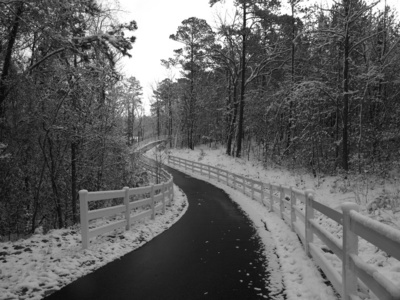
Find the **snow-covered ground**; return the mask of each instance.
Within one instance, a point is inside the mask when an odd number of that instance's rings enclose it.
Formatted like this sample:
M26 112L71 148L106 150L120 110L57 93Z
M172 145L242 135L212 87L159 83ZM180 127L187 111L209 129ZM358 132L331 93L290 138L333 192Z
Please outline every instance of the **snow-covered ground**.
M292 172L277 168L270 168L266 169L258 162L235 158L226 155L223 149L211 149L207 147L200 147L193 151L187 149L175 150L169 150L171 155L215 166L246 177L266 182L296 187L300 189L311 188L315 190L316 200L337 210L343 202L356 202L360 205L362 213L372 218L400 230L400 212L396 210L396 203L392 203L391 209L386 209L383 201L396 201L396 195L398 188L395 183L370 176L344 179L337 177L322 177L315 178L304 172ZM215 181L210 181L227 192L233 200L237 202L249 216L257 228L262 228L264 222L272 234L281 265L287 290L288 299L331 299L336 297L329 288L322 284L322 280L312 261L306 256L302 247L296 236L284 222L274 213L270 213L267 208L245 196L239 192ZM383 274L396 285L400 286L400 262L386 254L364 240L359 239L359 255L363 260L377 268ZM334 221L318 216L319 223L337 238L341 239L341 228ZM334 255L327 253L327 257L341 274L341 261ZM377 299L371 294L367 295L364 290L360 295L362 299ZM207 176L193 175L207 181ZM264 236L261 229L260 236Z
M130 231L117 230L91 240L91 244L87 250L82 250L80 230L78 227L51 231L45 235L39 231L28 239L12 242L0 243L0 300L23 299L40 299L77 279L126 254L140 247L156 236L169 228L181 218L188 208L188 204L186 196L175 185L174 189L175 197L170 206L168 206L165 215L157 214L155 220L146 219L131 225ZM99 226L101 222L108 222L108 220L100 221L95 225Z

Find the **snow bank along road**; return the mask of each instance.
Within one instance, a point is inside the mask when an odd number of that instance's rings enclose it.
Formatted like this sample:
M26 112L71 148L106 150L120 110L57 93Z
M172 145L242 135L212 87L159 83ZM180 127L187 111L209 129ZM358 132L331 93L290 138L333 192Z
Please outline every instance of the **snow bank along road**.
M273 245L266 250L251 222L225 192L208 183L193 178L175 170L169 169L174 177L174 182L187 194L189 207L185 215L171 228L142 247L74 282L51 295L45 299L201 299L284 299L285 295L280 268Z

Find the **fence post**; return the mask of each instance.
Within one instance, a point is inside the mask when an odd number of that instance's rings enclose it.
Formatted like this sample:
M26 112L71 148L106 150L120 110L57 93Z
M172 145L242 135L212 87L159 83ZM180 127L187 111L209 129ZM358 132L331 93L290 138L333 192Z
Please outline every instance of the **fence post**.
M200 175L202 175L203 166L204 165L200 163Z
M210 169L210 165L206 166L208 167L208 174L209 180L211 178Z
M243 175L242 179L243 193L245 195L246 195L245 182L245 178Z
M251 199L254 200L254 181L251 181Z
M272 185L273 184L269 183L270 199L270 211L273 212L274 210L273 206L274 202L273 195L273 190Z
M192 163L192 172L195 173L194 166L194 162L190 162Z
M88 233L89 230L88 225L88 216L87 218L88 212L88 204L87 200L88 192L87 190L80 190L79 192L80 206L80 215L81 229L82 243L82 247L83 249L87 249L89 244Z
M167 185L168 196L168 200L169 200L168 206L171 207L173 198L173 182L169 182Z
M162 212L164 215L166 211L166 207L165 192L165 182L163 182L162 187L162 201L163 207Z
M352 258L349 256L353 254L358 255L358 237L352 230L352 221L350 215L351 210L359 211L359 206L355 203L343 203L341 207L343 214L343 243L342 247L343 251L342 266L342 272L343 292L342 297L346 300L350 300L352 295L357 295L357 278L350 262Z
M265 195L264 197L264 183L262 182L260 182L261 196L260 194L261 199L261 203L265 206L264 199Z
M174 186L172 178L171 180L171 184L170 189L171 187L171 192L170 205L172 205L172 202L174 198Z
M229 173L230 172L226 171L226 183L229 188Z
M220 173L219 175L219 170L220 169L216 168L217 172L216 171L217 175L217 180L219 183L219 177Z
M279 189L280 195L280 200L279 204L280 208L280 215L281 219L284 219L283 216L284 209L285 207L283 202L284 198L284 190L281 184Z
M130 204L129 197L129 187L125 187L123 188L124 192L124 198L125 212L126 226L126 230L130 230L130 215L129 202Z
M310 189L309 189L305 191L306 199L305 223L305 249L307 256L311 256L309 248L309 244L313 242L313 233L310 221L314 218L314 210L312 204L312 203L314 196L314 191Z
M292 231L296 231L294 229L294 224L296 221L297 220L295 211L295 207L297 204L297 200L294 192L291 186L290 190L290 194L291 208L291 227Z
M154 185L152 185L151 190L151 195L150 193L151 199L151 208L152 212L151 216L151 220L154 220L155 218L155 202L154 195L155 191L154 190Z
M236 176L233 172L232 174L233 186L236 191Z
M165 193L167 193L163 196L165 196L165 208L166 208L168 204L168 207L170 207L171 199L171 195L168 180L167 183L165 185ZM168 202L167 204L167 200L168 198Z

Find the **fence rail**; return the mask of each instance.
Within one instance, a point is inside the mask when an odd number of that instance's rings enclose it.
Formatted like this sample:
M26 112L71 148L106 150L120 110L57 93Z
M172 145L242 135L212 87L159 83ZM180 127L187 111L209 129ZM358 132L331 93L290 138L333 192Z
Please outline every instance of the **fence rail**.
M337 211L316 201L313 190L300 191L294 188L270 183L265 183L241 176L219 168L187 160L173 156L168 156L168 164L177 166L189 171L200 173L236 189L255 200L260 202L265 206L269 205L270 210L276 212L291 228L299 237L302 242L306 252L314 261L330 281L337 292L341 294L343 299L359 299L357 295L358 287L366 287L380 299L400 299L400 288L384 276L373 266L363 261L358 255L358 239L362 238L393 257L400 261L400 231L358 213L358 206L352 202L342 205L342 212ZM316 214L324 215L342 226L343 237L341 241L324 229L315 219ZM339 272L326 257L324 251L315 242L314 237L318 237L320 241L342 261L342 268Z
M163 141L167 140L170 137L166 135L162 135L158 136L156 135L157 136L150 137L136 143L132 146L132 148L134 151L139 150L144 147L154 142Z
M150 186L134 188L125 187L121 190L88 192L87 190L83 190L79 191L80 207L80 214L82 241L82 248L86 250L89 246L90 239L102 234L124 227L129 230L132 223L146 217L150 217L154 220L156 212L160 210L165 214L166 205L172 202L173 196L173 178L169 173L162 169L156 172L151 165L142 161L141 164L147 170L149 174L156 178L160 183ZM89 210L89 203L94 202L113 199L123 199L123 204L97 209ZM111 223L94 228L90 228L89 222L96 219L108 217L114 217L119 215L122 218Z

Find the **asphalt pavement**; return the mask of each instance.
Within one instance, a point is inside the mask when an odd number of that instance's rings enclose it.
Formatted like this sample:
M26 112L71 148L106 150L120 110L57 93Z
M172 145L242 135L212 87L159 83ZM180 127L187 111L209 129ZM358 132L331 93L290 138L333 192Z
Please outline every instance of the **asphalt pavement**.
M208 183L191 177L173 169L167 169L173 175L175 184L179 186L188 197L189 207L184 216L168 230L164 232L140 248L79 279L47 297L48 300L77 299L175 299L285 299L283 286L277 288L276 282L271 287L272 278L271 274L280 274L278 263L269 264L265 255L265 249L252 224L239 207L228 196L224 191Z

